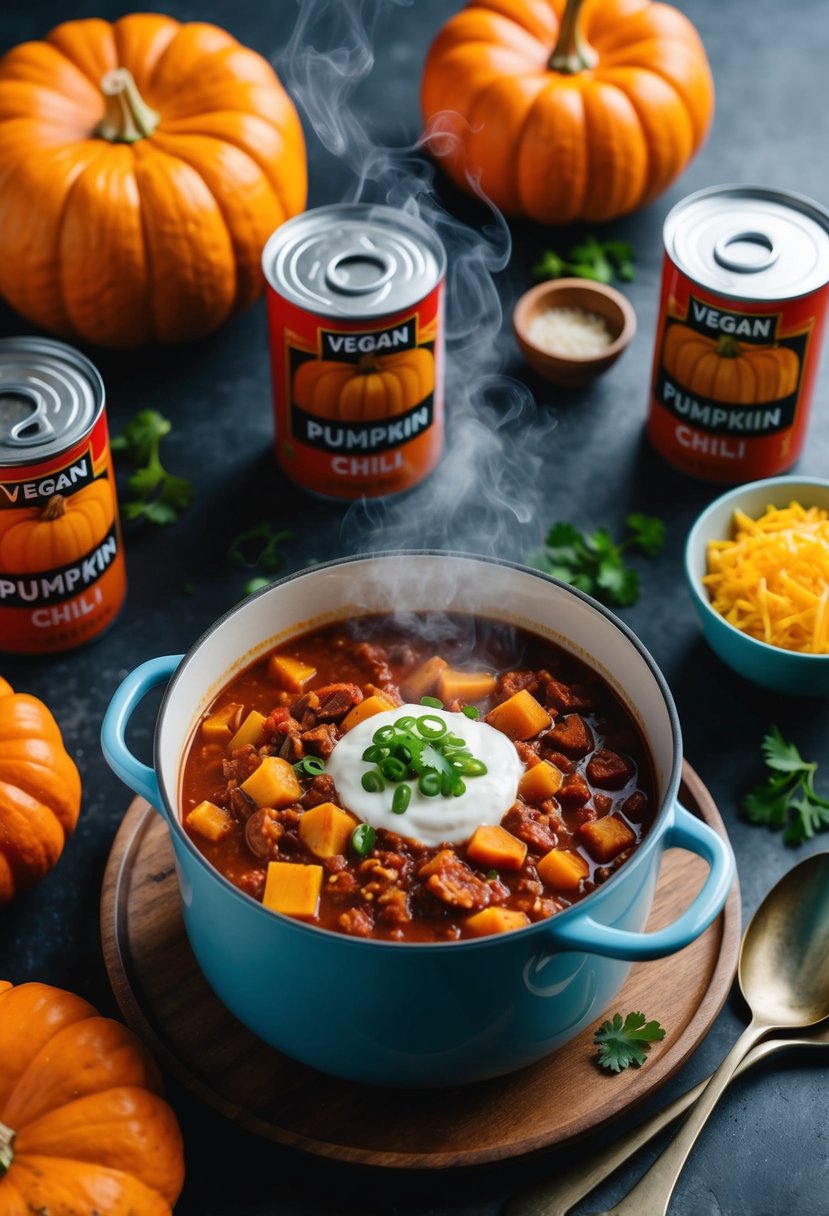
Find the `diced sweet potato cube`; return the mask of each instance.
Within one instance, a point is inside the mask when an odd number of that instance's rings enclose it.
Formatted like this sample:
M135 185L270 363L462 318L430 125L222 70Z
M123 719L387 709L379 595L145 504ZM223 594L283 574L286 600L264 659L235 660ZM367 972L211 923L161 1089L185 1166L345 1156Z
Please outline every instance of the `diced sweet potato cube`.
M607 816L582 825L578 830L579 837L594 860L604 865L635 842L634 832L623 820L615 816Z
M481 825L475 830L467 848L467 857L481 867L514 870L519 870L524 863L528 845L498 825Z
M440 674L437 684L437 696L445 702L457 700L470 704L481 701L490 696L496 687L495 677L488 672L469 672L446 667Z
M241 784L242 791L259 807L270 807L279 809L295 802L301 797L302 791L292 766L287 760L274 756L266 756L255 771Z
M323 875L323 866L281 862L269 862L265 887L262 903L270 909L291 916L306 917L315 917L317 912Z
M264 740L264 725L266 721L265 716L252 709L246 717L229 743L227 750L231 752L247 744L251 744L256 747L262 744Z
M395 708L395 702L389 697L382 693L377 693L366 698L351 709L342 722L342 731L347 732L364 720L381 712L386 712Z
M589 866L585 859L576 853L555 849L545 855L537 864L537 872L542 881L547 885L563 891L578 891L580 881L589 874Z
M418 702L423 696L432 694L436 688L441 672L448 667L447 661L438 656L433 656L407 675L401 685L401 690L405 698L411 702Z
M230 703L213 712L203 719L201 725L201 734L206 742L218 742L226 745L232 737L231 721L237 720L244 707L238 703Z
M305 685L316 673L316 669L295 658L283 655L273 654L268 661L268 676L277 686L287 691L301 693Z
M205 799L195 807L186 817L186 825L205 838L213 842L217 842L229 835L233 827L233 818L228 812Z
M486 722L500 730L513 740L527 740L551 725L552 719L548 713L527 689L522 689L507 700L493 709L486 717Z
M563 780L563 775L557 767L548 761L544 760L527 769L519 782L518 793L526 802L537 805L556 794L560 788Z
M304 812L299 823L299 834L303 842L310 851L321 858L331 857L345 853L348 841L357 823L352 816L332 802L324 802Z
M483 936L517 929L527 925L531 922L524 912L498 907L489 907L467 918L464 925L476 936Z

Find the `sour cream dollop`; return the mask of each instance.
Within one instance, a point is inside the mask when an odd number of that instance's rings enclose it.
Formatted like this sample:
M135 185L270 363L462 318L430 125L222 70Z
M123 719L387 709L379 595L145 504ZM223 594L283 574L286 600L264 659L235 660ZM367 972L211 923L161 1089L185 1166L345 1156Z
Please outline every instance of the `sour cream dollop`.
M513 744L506 735L484 722L468 718L464 715L418 704L405 704L392 710L373 715L354 727L338 741L326 764L326 769L335 783L341 806L376 829L384 829L435 847L443 842L459 844L469 839L478 825L496 825L516 800L518 784L525 770ZM409 715L418 718L425 715L442 719L451 733L464 739L473 756L485 763L487 770L483 775L464 778L466 792L457 796L427 796L421 793L415 780L406 782L411 790L410 803L403 814L394 813L391 808L395 785L388 783L381 792L368 792L361 784L363 776L376 766L362 759L364 751L371 746L376 731Z

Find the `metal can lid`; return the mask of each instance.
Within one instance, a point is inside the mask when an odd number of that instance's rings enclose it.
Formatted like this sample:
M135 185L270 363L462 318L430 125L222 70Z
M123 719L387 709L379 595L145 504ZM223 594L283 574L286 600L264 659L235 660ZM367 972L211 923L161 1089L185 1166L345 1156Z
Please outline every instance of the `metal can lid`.
M790 192L749 186L729 185L708 188L692 194L672 209L664 223L665 248L678 268L701 285L735 300L780 301L810 294L829 283L829 212L811 199Z
M387 206L367 204L336 204L311 210L284 223L271 235L263 251L263 271L273 290L305 309L327 317L357 320L398 313L419 303L441 280L445 271L446 254L438 237L421 220Z
M0 339L0 468L38 462L61 453L88 434L104 408L104 384L96 368L85 356L68 345L47 339L24 337Z

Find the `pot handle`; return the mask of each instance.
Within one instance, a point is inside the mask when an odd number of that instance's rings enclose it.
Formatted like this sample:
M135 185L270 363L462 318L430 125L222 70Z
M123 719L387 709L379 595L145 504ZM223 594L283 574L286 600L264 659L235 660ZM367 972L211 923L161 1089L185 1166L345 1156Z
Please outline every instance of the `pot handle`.
M685 947L700 935L722 910L734 877L735 867L733 854L727 841L676 802L673 822L666 831L665 846L684 848L702 857L709 864L709 873L702 888L688 908L670 925L651 933L632 932L604 925L592 919L587 910L577 914L564 925L553 925L552 931L556 945L566 949L583 950L605 957L630 961L649 960L664 957Z
M114 694L103 720L101 734L101 744L105 759L116 774L124 783L147 800L151 806L164 813L164 807L155 770L137 759L128 748L125 736L129 721L137 705L150 689L168 680L182 661L183 655L168 655L146 661L127 675Z

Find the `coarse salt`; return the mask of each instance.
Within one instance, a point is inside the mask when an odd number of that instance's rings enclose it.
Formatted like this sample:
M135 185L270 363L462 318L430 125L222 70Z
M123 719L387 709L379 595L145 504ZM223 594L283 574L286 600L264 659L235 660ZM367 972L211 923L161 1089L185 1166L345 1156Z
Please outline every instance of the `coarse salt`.
M554 307L545 310L536 315L530 325L528 335L532 343L549 354L580 357L588 357L600 354L612 343L613 338L604 319L595 313L572 307Z

